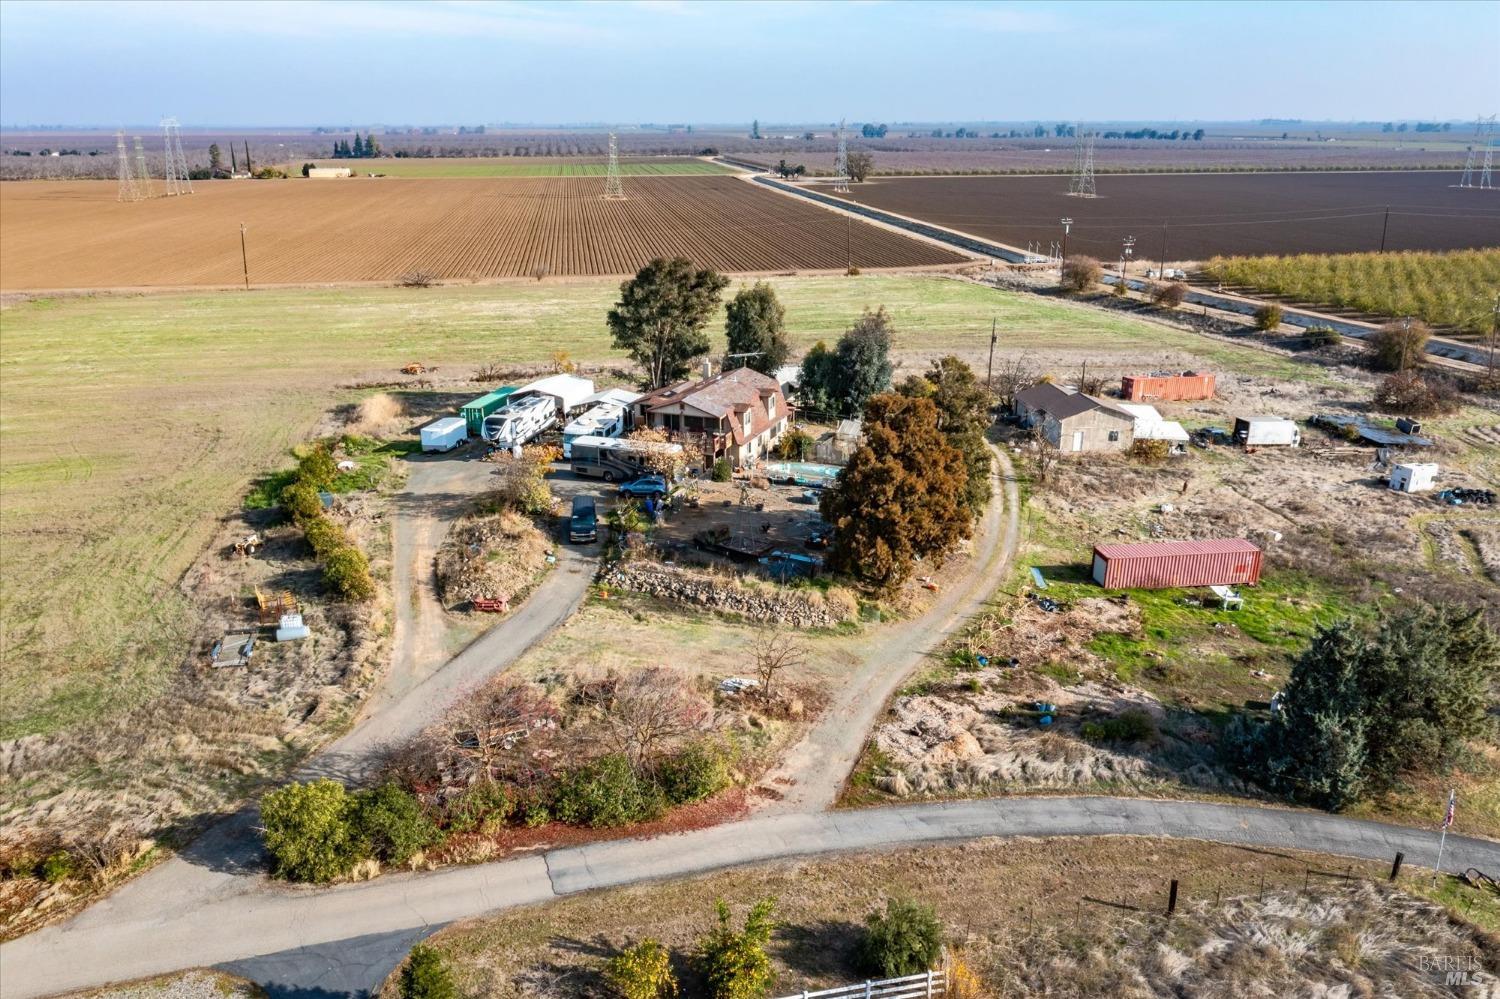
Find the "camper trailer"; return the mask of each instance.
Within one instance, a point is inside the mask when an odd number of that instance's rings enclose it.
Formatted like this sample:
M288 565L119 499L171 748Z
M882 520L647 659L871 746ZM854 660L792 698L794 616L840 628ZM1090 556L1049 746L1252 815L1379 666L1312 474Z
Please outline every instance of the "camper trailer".
M526 397L507 405L488 416L483 421L482 436L485 441L497 447L512 447L526 444L554 425L557 419L557 405L551 396L539 395Z
M464 419L457 417L446 417L438 420L420 430L421 447L424 452L447 452L468 442L467 425Z
M583 437L598 437L611 438L618 437L624 432L627 412L626 407L615 403L602 403L592 407L576 418L565 427L563 433L563 458L571 458L573 441Z
M1300 443L1300 430L1295 422L1284 418L1269 416L1249 416L1235 419L1233 437L1236 442L1247 448L1275 446L1297 447Z
M521 386L510 396L512 402L527 398L545 398L552 402L558 420L564 420L585 406L594 394L594 384L591 379L569 374L559 374L542 378Z

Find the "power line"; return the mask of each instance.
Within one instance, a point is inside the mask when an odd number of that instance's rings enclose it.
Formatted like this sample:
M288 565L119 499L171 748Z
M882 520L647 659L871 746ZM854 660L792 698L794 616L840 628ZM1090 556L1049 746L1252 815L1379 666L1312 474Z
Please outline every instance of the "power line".
M838 128L838 142L836 156L834 185L833 189L835 193L849 193L849 173L847 147L847 142L845 132L845 120L841 119Z
M170 196L192 194L193 190L186 160L182 147L180 135L180 125L176 119L168 117L161 120L160 124L163 130L166 166L166 193Z
M141 200L127 152L123 132L117 131L116 137L117 145L118 197L119 202L132 202Z
M617 137L613 131L608 134L608 154L605 190L603 198L609 200L625 200L626 196L624 192L618 161Z
M1097 198L1094 171L1095 132L1087 131L1080 124L1074 124L1075 137L1074 164L1068 192L1069 196L1088 198Z
M142 140L141 136L135 136L133 140L134 144L134 154L135 170L140 196L144 198L151 198L155 196L149 171L146 163Z

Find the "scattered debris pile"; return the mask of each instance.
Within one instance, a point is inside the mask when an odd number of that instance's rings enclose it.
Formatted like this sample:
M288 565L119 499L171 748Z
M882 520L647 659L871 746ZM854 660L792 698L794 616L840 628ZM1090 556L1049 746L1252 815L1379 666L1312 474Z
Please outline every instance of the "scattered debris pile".
M497 600L514 601L518 595L530 588L547 565L551 551L547 538L534 522L516 513L507 511L461 521L451 530L435 559L436 576L441 600L448 607Z
M828 628L853 618L858 612L857 600L846 590L835 586L824 593L816 590L749 585L737 579L713 573L657 564L645 559L629 559L611 566L601 577L602 585L744 616L756 621L775 622L798 628Z

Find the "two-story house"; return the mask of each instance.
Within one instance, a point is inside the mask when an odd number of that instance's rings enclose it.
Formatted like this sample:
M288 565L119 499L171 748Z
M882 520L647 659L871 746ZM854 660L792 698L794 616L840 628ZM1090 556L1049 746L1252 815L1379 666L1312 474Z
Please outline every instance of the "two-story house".
M685 381L651 392L635 402L635 426L661 428L686 445L699 447L706 458L727 458L733 465L746 466L765 456L787 428L791 410L777 380L748 368L739 368L696 381Z

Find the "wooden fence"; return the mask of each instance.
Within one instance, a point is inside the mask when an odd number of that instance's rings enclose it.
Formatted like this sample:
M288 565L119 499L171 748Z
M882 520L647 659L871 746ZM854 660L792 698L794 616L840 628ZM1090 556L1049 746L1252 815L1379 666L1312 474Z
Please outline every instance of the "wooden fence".
M804 991L779 999L936 999L947 995L945 973L940 969L914 975L884 980L875 980L818 991Z

